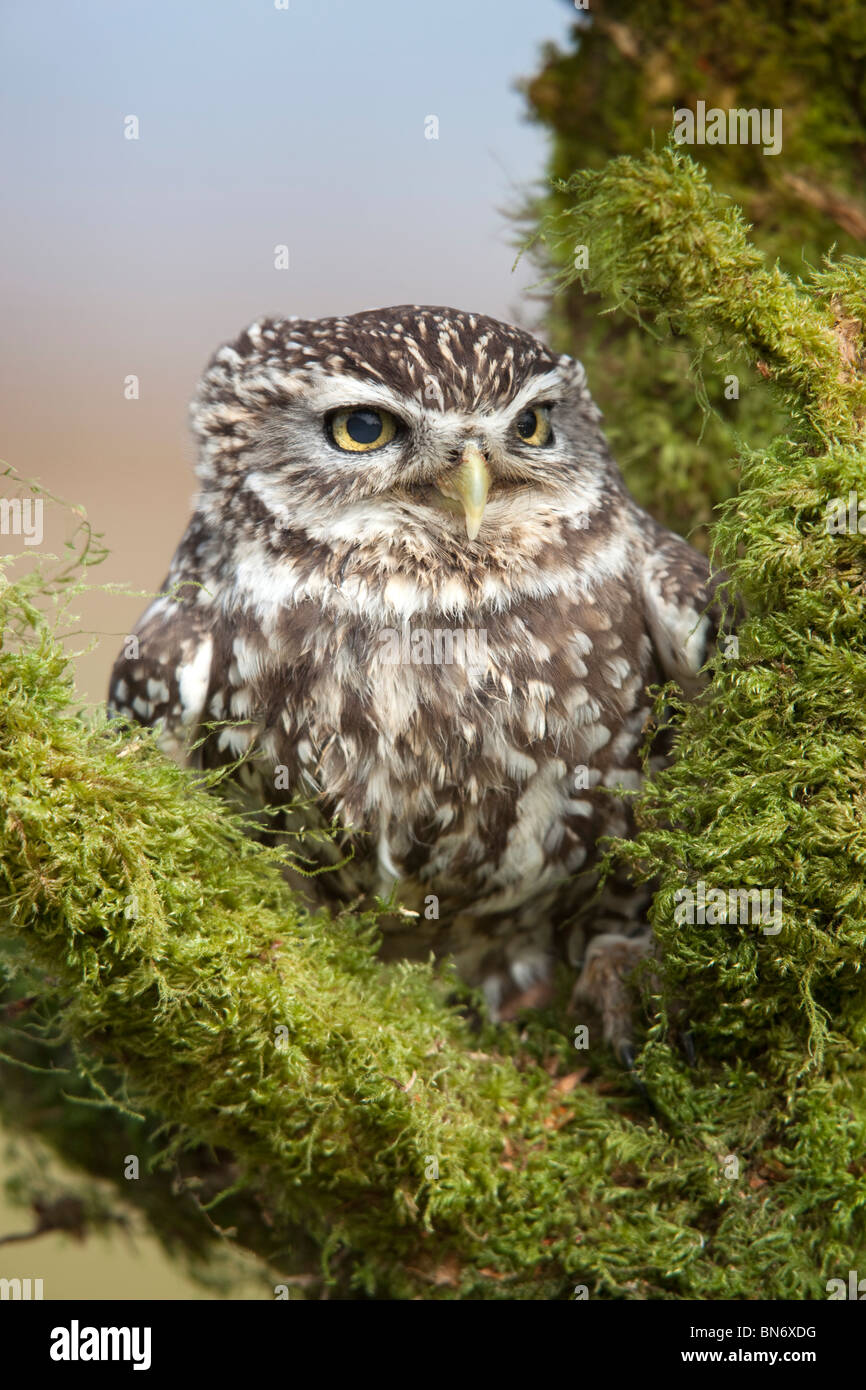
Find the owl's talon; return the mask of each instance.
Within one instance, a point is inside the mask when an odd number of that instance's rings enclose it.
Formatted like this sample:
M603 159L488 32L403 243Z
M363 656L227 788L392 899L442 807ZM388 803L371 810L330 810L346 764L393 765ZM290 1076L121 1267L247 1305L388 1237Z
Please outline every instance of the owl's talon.
M631 1044L626 1042L621 1042L616 1049L620 1061L628 1073L631 1081L636 1091L647 1104L652 1104L647 1087L636 1071L635 1057Z

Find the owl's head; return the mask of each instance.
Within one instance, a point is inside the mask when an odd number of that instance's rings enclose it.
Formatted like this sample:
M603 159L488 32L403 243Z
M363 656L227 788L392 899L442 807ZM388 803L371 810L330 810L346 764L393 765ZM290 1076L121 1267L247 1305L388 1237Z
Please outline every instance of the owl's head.
M482 315L438 307L400 306L337 318L261 320L215 353L192 404L193 427L200 446L198 473L205 496L218 494L224 515L226 507L329 546L376 544L480 548L495 541L500 545L534 513L573 518L579 527L619 485L619 474L609 454L580 362L554 354L528 333Z

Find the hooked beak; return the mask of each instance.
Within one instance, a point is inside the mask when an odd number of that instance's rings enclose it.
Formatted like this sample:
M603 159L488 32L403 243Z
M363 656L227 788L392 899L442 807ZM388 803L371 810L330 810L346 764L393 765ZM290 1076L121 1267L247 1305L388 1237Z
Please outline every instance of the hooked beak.
M468 540L474 540L479 532L492 479L484 455L476 444L470 443L464 447L459 466L437 484L439 491L446 497L459 502L465 517Z

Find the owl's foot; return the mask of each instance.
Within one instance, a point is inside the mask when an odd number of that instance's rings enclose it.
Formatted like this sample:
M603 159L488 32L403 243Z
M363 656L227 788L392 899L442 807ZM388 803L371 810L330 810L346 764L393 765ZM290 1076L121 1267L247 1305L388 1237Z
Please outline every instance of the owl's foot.
M649 953L653 941L648 931L643 936L630 938L606 932L591 940L587 948L581 972L573 990L570 1007L578 1003L588 1004L600 1017L604 1041L613 1047L622 1063L629 1068L633 1067L632 1041L633 1025L632 996L628 981L631 972Z

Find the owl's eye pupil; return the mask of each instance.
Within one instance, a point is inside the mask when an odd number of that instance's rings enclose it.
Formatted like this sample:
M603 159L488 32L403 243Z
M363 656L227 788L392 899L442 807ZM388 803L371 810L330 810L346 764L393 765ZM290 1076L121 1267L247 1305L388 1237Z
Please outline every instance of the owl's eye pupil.
M537 429L538 421L535 409L526 409L518 417L516 425L517 431L520 436L525 439L530 439Z
M375 442L381 435L383 428L382 418L377 412L368 410L360 410L352 412L345 420L345 429L351 439L360 444L370 444Z

